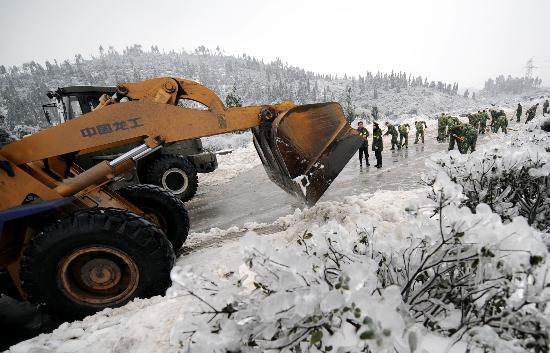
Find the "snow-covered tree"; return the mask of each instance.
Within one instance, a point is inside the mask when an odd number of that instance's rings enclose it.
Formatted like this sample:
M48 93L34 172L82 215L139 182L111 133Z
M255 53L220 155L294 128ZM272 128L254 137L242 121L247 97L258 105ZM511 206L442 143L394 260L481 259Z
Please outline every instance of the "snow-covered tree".
M346 119L349 123L353 122L357 116L355 104L354 105L352 94L352 89L349 85L346 89L345 100L344 107L343 108Z
M240 96L238 95L237 90L236 84L234 84L231 91L230 91L226 97L225 102L226 106L229 107L241 107L242 105L242 100Z

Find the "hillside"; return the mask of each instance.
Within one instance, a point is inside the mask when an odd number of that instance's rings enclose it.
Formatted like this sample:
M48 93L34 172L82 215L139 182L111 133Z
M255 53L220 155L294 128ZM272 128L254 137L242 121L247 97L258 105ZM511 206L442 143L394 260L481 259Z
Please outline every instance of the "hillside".
M161 52L154 46L148 51L142 49L141 45L134 45L119 53L111 47L107 50L101 48L96 56L85 60L79 53L71 60L66 60L61 63L46 61L44 66L35 62L26 63L19 67L15 66L8 68L0 65L0 115L4 116L8 126L12 129L17 125L44 126L45 122L42 117L41 104L48 102L45 92L58 87L70 85L113 85L119 82L132 82L160 76L179 76L198 81L214 90L223 100L234 85L244 104L264 104L289 99L301 103L329 101L339 101L358 116L369 119L373 106L378 107L380 116L396 119L405 114L433 115L442 111L458 113L486 106L499 100L481 95L475 99L467 98L459 93L458 83L450 84L402 72L386 74L366 72L364 76L355 77L322 75L289 65L279 60L267 63L245 54L234 56L225 55L219 48L213 51L201 46L193 52Z

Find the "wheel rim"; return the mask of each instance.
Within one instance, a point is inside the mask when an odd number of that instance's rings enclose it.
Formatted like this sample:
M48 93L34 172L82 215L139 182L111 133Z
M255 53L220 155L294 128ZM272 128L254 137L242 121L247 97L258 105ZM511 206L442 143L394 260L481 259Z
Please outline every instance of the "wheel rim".
M150 208L141 206L140 208L143 212L144 217L148 220L157 225L166 233L168 232L168 222L163 214L155 209Z
M167 189L176 194L180 194L184 192L187 188L189 184L189 179L187 175L183 170L176 168L172 168L165 171L162 176L162 180L161 180L163 188Z
M58 282L64 292L74 301L82 304L103 306L118 304L132 297L139 283L139 272L137 264L127 253L108 246L85 246L74 251L61 260L57 276Z

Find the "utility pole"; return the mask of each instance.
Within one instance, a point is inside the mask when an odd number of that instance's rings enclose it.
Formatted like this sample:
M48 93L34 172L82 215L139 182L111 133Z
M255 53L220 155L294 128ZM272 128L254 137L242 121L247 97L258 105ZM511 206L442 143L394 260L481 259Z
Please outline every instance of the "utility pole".
M525 77L530 78L532 78L533 70L537 68L538 67L534 66L534 57L531 57L527 62L526 66L524 68L526 71L526 73Z

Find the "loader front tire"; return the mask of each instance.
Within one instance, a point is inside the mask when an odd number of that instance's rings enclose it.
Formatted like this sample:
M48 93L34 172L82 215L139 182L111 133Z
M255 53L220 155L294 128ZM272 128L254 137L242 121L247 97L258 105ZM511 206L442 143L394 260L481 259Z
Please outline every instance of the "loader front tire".
M159 186L172 192L184 202L191 200L196 193L198 186L198 180L196 168L189 160L182 156L168 155L161 155L149 163L147 171L146 178L147 183Z
M182 247L188 235L190 226L188 214L186 210L185 205L182 201L169 191L155 185L139 184L125 187L117 191L120 195L143 211L145 218L159 226L164 232L176 252Z
M45 227L39 234L35 236L25 250L21 262L21 274L22 286L30 301L39 304L44 304L47 310L66 319L79 319L108 307L117 307L125 304L135 298L146 298L157 295L162 295L171 284L170 272L175 260L174 251L160 228L145 219L125 210L106 208L95 208L77 211Z

